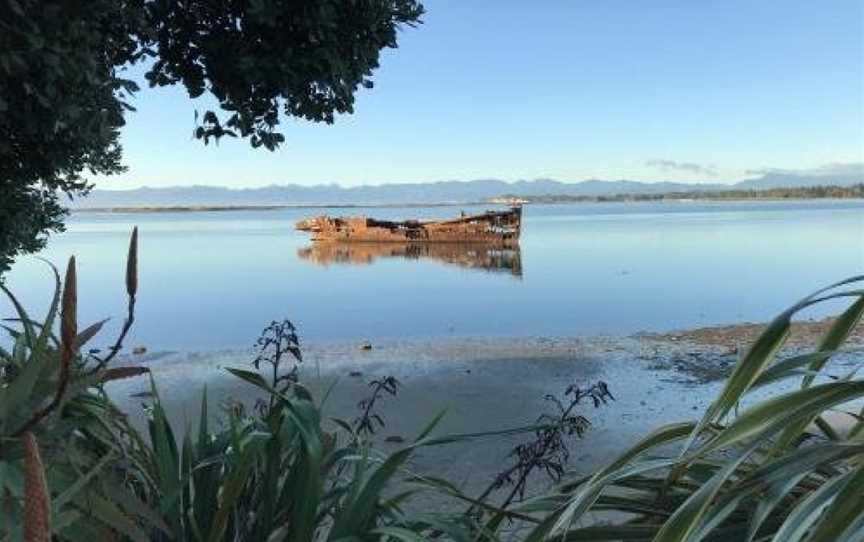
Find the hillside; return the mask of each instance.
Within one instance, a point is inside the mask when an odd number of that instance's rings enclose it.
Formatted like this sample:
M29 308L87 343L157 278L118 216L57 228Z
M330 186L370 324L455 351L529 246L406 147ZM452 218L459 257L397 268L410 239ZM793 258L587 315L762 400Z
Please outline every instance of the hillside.
M401 183L352 187L342 187L334 184L309 186L290 184L247 189L231 189L223 187L201 186L158 188L143 188L132 190L95 190L87 197L73 202L73 208L151 207L170 206L237 206L260 205L331 205L460 203L483 201L509 194L530 198L555 196L577 198L596 198L606 196L663 194L739 190L758 190L823 186L847 187L864 182L863 174L825 175L801 175L778 173L771 173L734 183L691 183L589 180L578 182L563 182L549 179L509 182L498 180L448 181L429 183Z

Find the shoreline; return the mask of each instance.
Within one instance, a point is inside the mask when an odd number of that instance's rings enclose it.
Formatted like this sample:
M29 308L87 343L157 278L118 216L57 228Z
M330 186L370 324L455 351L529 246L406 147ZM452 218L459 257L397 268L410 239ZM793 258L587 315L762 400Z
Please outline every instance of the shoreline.
M476 202L403 203L351 204L287 204L213 205L158 205L136 206L90 207L71 208L72 213L140 213L187 212L215 212L238 211L266 211L308 209L341 209L423 207L430 208L467 206L502 205L497 203L486 201Z
M357 403L368 395L371 380L392 375L401 383L398 396L385 398L380 411L386 425L374 437L378 447L388 452L400 448L399 440L408 441L439 412L445 412L437 435L469 433L530 425L552 406L547 395L561 396L569 385L589 386L603 380L616 400L598 409L586 404L582 412L593 425L583 438L572 443L570 468L578 473L597 467L658 425L699 418L738 359L740 349L724 340L749 338L761 325L743 324L657 334L645 333L622 337L506 339L461 339L430 341L392 341L373 345L370 351L355 343L312 344L304 347L304 363L299 366L300 379L320 401L325 396L324 416L352 420L357 414ZM202 391L206 385L212 413L231 399L252 406L258 396L254 388L227 373L226 367L250 368L251 350L221 352L157 353L126 357L123 362L150 366L165 408L176 427L196 427ZM418 454L411 468L450 479L469 491L479 490L509 462L508 452L527 437L517 436L459 443ZM149 403L149 379L140 377L109 384L108 393L143 428L144 414L141 405ZM806 342L825 329L829 321L798 322L783 356L801 353L814 344ZM791 381L754 391L754 399L792 387ZM859 325L849 345L864 345L864 329ZM838 370L850 365L851 355L837 355Z
M419 203L386 203L354 204L339 203L335 204L287 204L213 205L164 205L89 207L70 208L71 213L113 213L122 214L181 213L248 211L268 211L310 209L405 208L430 208L472 206L509 205L508 201L493 198L488 200L476 201ZM587 204L664 203L668 202L685 203L799 202L808 201L864 201L862 197L759 197L737 198L699 197L667 197L651 199L629 198L619 198L614 196L607 199L600 197L588 197L584 199L553 201L538 200L534 201L523 201L521 205L532 206Z

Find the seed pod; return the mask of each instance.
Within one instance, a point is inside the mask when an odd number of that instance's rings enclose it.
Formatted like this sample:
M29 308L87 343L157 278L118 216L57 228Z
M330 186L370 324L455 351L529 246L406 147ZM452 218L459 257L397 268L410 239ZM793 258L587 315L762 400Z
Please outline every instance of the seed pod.
M36 438L31 431L26 431L22 437L24 446L25 488L24 533L24 542L49 542L51 536L50 498L45 478L45 474Z
M69 261L66 272L62 299L61 314L61 355L64 363L69 362L74 355L77 341L77 287L76 264L74 255Z
M138 229L135 225L131 236L127 261L126 276L126 286L127 292L130 297L134 297L137 292L138 284L137 251Z

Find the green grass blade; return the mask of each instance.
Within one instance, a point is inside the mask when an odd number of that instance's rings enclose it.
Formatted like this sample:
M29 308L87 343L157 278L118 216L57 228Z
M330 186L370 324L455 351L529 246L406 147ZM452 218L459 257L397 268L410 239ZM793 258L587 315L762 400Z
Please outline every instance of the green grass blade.
M414 440L415 443L421 441L427 437L431 433L441 420L446 415L447 409L445 408L436 414L433 418L423 429L420 433Z
M859 353L864 352L864 349L855 349L839 350L829 351L819 351L787 358L773 364L762 372L750 388L751 391L756 389L783 379L808 373L801 368L812 366L812 364L826 361L835 354L840 352L849 353Z
M864 315L864 295L849 307L838 318L821 340L817 348L818 351L833 351L839 349L846 341L860 321ZM824 359L817 359L811 364L810 369L817 372L821 370L828 358ZM803 387L811 385L813 381L813 376L807 376L802 383Z
M370 531L370 534L373 534L383 536L385 540L388 539L399 540L403 542L426 542L427 538L415 532L405 528L399 527L381 527Z
M29 348L33 348L37 335L29 317L23 306L7 287L4 286L2 282L0 282L0 289L10 300L21 322L23 327L26 344ZM55 296L58 295L55 291Z
M819 295L837 287L861 281L863 277L853 277L822 289L807 297L775 318L756 340L735 368L718 397L712 403L692 435L685 450L691 447L705 427L724 418L738 403L743 396L772 362L777 353L788 337L792 316L807 307L833 299L864 296L864 290L855 290L833 293L819 297ZM831 343L825 342L819 350L835 350L837 346L831 347Z
M723 448L741 443L757 435L764 437L772 435L803 419L809 419L830 408L864 396L864 382L859 381L845 382L840 381L815 386L791 392L766 400L747 409L733 422L696 452L693 457L702 456Z
M738 403L741 398L758 379L760 375L772 362L776 354L785 342L789 334L792 311L787 310L772 321L760 335L735 367L732 373L727 379L723 389L706 411L702 419L693 432L685 450L689 449L705 427L724 418Z
M208 538L209 542L218 542L224 539L230 516L234 511L236 501L242 496L244 487L247 483L249 473L266 443L267 436L262 435L251 437L241 449L237 450L240 456L233 468L225 474L220 495L220 502L211 525Z
M856 542L861 539L854 540L845 536L849 529L859 525L864 515L864 462L853 471L851 476L825 511L813 533L807 538L807 542Z
M699 532L697 537L691 537L703 521L706 512L725 482L757 448L758 444L751 446L736 458L727 461L724 467L705 483L686 500L664 524L652 541L657 542L699 542L708 532Z
M790 513L772 538L772 542L799 542L804 538L821 515L823 511L837 495L852 477L852 472L833 478L801 500Z
M842 443L828 443L824 444L816 444L798 449L781 457L774 459L751 471L732 488L736 492L751 490L755 491L793 477L809 474L821 468L846 459L850 459L859 456L864 457L864 444Z
M550 527L551 532L560 533L569 531L571 525L587 511L600 495L604 487L612 480L619 478L623 475L623 470L632 460L649 451L661 446L684 439L693 431L694 424L690 423L669 424L653 432L631 448L608 466L599 471L576 491L567 506L558 514L558 518ZM539 532L540 527L534 530Z
M113 457L106 455L87 472L76 479L74 483L67 488L59 495L52 500L52 506L56 514L69 502L101 472L110 462L115 461Z
M53 273L55 281L55 288L51 303L33 349L41 352L47 345L49 339L52 335L52 330L53 324L58 312L61 295L61 281L59 273L56 267L46 260L42 260L48 264Z
M156 478L159 482L161 495L160 504L160 509L167 522L179 537L182 532L183 516L180 501L181 486L180 471L180 459L175 438L158 394L155 382L151 375L151 391L153 398L152 413L149 421L150 433L156 471Z
M357 496L351 502L348 508L337 518L331 539L363 532L372 517L384 488L391 480L398 470L410 456L413 451L412 446L393 453L383 464L378 467L365 483L360 486Z
M655 525L611 525L609 526L592 526L571 530L564 536L558 539L553 540L564 542L626 542L630 541L639 542L643 542L649 540L657 533L659 526Z
M821 340L817 350L822 351L833 351L838 349L847 339L864 314L864 295L846 309ZM819 412L811 418L801 420L785 429L776 444L776 450L782 450L795 442L813 420L819 420L818 425L826 432L830 426L821 421ZM829 358L814 360L810 367L811 372L820 372ZM802 388L811 386L816 376L811 374L804 377L802 381ZM828 437L837 437L828 431Z
M76 348L80 350L84 346L98 334L108 319L104 319L94 323L87 327L76 336Z
M102 498L95 494L89 494L87 501L87 509L91 517L100 521L135 542L150 542L150 539L140 526L130 518L112 502Z

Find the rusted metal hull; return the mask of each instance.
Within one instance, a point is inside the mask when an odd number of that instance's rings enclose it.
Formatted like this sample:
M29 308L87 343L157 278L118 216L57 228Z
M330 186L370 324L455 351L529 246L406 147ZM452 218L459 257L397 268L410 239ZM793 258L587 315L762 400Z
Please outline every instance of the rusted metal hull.
M324 242L375 242L424 243L428 242L441 243L478 243L508 245L517 244L521 231L521 207L514 207L505 211L491 211L475 215L464 215L455 219L440 221L424 221L412 220L399 222L378 220L365 217L337 217L321 216L297 222L297 230L311 232L313 241Z

